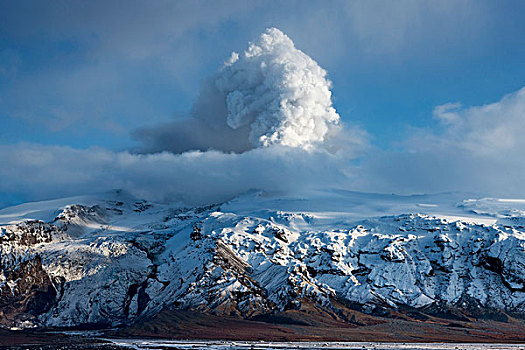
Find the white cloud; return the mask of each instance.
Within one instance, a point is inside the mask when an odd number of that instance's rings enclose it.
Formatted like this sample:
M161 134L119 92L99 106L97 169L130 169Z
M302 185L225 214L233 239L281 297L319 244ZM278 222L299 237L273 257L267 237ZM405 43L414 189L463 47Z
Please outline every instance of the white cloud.
M441 105L435 107L433 113L434 118L435 118L446 124L451 124L457 122L459 117L458 112L463 105L460 103L457 102L453 103L448 103Z
M330 88L332 83L326 78L326 72L312 59L294 46L293 41L276 28L269 28L241 54L234 53L221 70L203 84L199 98L193 107L191 115L188 119L158 126L145 128L136 132L137 138L145 143L144 151L149 152L167 151L178 153L190 150L206 150L211 149L229 152L241 152L260 147L266 147L274 144L293 147L298 147L309 150L318 147L335 148L335 144L327 137L337 135L344 137L344 131L339 123L339 116L332 105ZM366 143L365 138L361 133L349 130L354 136L351 141L354 145Z
M335 1L328 4L323 1L302 2L226 1L132 1L123 6L120 1L77 1L46 3L24 0L2 3L0 13L0 34L10 50L19 50L20 61L7 77L0 89L4 115L9 118L20 118L11 123L10 139L39 142L31 136L33 125L45 126L41 131L48 140L52 138L62 145L70 143L69 133L74 133L77 143L85 146L95 144L118 148L130 145L127 132L142 125L170 120L172 115L188 108L196 98L199 84L215 67L231 47L238 47L268 26L277 26L293 37L299 48L313 56L334 74L333 80L344 87L346 81L354 81L354 88L365 82L360 74L352 73L378 64L387 70L392 60L428 62L435 58L451 59L466 51L469 60L473 52L492 52L492 46L478 43L478 38L490 38L490 26L485 26L487 17L501 18L502 14L488 7L486 1L420 1L404 0L396 3L385 1ZM339 98L345 92L339 87ZM352 96L343 96L351 101Z
M455 113L454 118L447 118L442 132L419 130L403 143L403 149L397 152L372 150L358 167L351 165L351 159L342 152L333 154L320 147L312 151L276 145L253 149L240 154L215 151L195 151L176 155L168 152L143 155L97 149L80 150L64 147L27 144L0 146L0 158L2 162L0 169L0 193L32 200L46 198L97 192L118 188L125 189L140 197L156 200L184 200L191 203L207 203L221 201L252 189L284 194L304 192L312 188L335 187L377 192L416 193L432 193L446 191L473 192L477 194L510 197L525 196L524 178L525 170L525 141L522 136L525 132L525 88L506 96L497 102L481 106L461 108L458 104L436 108L436 118L441 113Z
M507 152L516 153L523 156L525 162L525 112L525 87L516 92L506 95L498 102L476 107L461 109L456 104L453 110L441 106L436 109L436 116L442 120L446 120L448 129L443 138L451 144L477 154L497 157Z
M525 113L525 87L515 92L504 96L500 101L486 105L463 108L457 103L443 105L435 108L434 116L443 122L444 131L440 132L422 129L417 131L403 143L400 151L378 152L367 159L361 170L362 176L358 185L365 189L383 192L398 192L409 193L418 192L465 191L498 196L525 196Z
M0 193L23 195L32 199L98 192L119 188L124 189L140 197L156 200L181 200L191 203L207 203L225 200L252 189L283 193L299 192L314 187L332 187L347 186L348 180L344 166L353 154L367 145L367 134L358 129L344 129L339 123L339 116L332 106L330 85L325 72L314 60L295 48L293 42L279 30L271 27L241 55L234 54L222 69L203 84L201 95L194 105L189 119L138 131L139 137L145 142L147 151L157 152L153 154L133 154L129 152L115 152L98 148L83 150L57 146L46 146L34 144L0 145L0 179Z
M122 188L150 198L181 197L191 201L215 201L254 188L270 191L296 191L313 186L330 186L342 184L358 189L386 192L431 192L447 190L464 190L520 193L525 171L523 89L491 105L467 108L455 103L436 107L433 115L443 122L444 133L420 130L404 143L402 152L378 152L365 159L356 182L348 180L356 170L348 166L349 158L367 146L367 134L360 129L341 128L330 98L330 84L323 69L301 51L282 33L270 32L251 45L246 52L229 61L223 70L202 84L200 96L192 110L190 119L141 130L136 134L144 143L143 152L183 152L195 149L245 153L191 152L178 155L166 153L143 155L97 149L84 150L32 144L0 146L0 192L24 194L32 199ZM165 90L149 86L152 71L159 77L170 71L190 90L200 78L188 65L198 65L209 57L202 47L191 51L193 43L204 32L215 31L223 22L232 21L247 31L259 30L263 22L282 23L300 42L304 50L328 57L333 54L344 57L345 69L353 59L376 54L387 61L401 51L407 60L417 56L448 55L447 50L454 45L470 51L470 39L480 38L486 29L480 25L486 17L486 5L474 8L471 1L448 2L350 2L329 6L322 3L300 8L296 17L276 5L270 9L261 5L260 18L241 18L256 6L226 3L215 5L198 1L182 3L164 2L122 7L119 3L77 2L62 6L44 5L36 17L24 17L24 11L15 11L0 27L16 41L35 40L40 34L52 42L71 41L79 44L79 64L63 68L55 67L31 74L18 74L18 60L0 73L16 77L1 98L10 103L9 111L37 124L38 120L55 131L73 124L82 129L91 123L105 129L112 126L103 120L126 122L128 128L162 119L162 109L145 95L152 90L154 95ZM174 87L165 81L152 83Z
M274 193L290 193L299 192L320 186L341 187L347 179L336 165L341 163L341 158L323 151L307 152L301 149L277 146L254 150L240 154L227 154L215 151L199 152L198 151L175 155L167 152L147 155L138 155L127 152L113 152L103 149L78 150L67 147L21 144L5 146L0 145L0 158L2 162L0 169L0 193L15 194L32 200L90 193L96 193L114 189L124 189L142 198L161 201L173 201L182 200L188 203L206 203L222 201L249 190L261 190Z

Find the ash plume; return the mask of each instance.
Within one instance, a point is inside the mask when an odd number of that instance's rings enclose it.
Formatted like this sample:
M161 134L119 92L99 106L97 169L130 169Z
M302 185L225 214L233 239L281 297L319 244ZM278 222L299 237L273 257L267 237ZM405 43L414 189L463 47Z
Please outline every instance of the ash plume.
M301 148L307 150L323 147L330 135L337 135L341 127L339 123L339 116L331 104L331 83L326 76L326 72L310 57L295 47L291 39L276 28L269 28L241 54L234 52L217 74L205 81L202 85L199 98L194 105L188 118L161 125L145 128L135 131L135 137L144 144L139 150L144 153L167 151L177 153L193 150L214 150L241 153L257 148L278 145Z

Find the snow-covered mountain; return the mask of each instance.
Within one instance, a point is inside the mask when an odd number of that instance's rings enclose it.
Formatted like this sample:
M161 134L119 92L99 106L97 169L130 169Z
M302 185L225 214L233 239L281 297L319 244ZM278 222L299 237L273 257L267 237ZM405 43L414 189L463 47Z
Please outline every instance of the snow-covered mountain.
M166 309L186 309L214 315L251 318L297 308L307 301L334 312L341 303L369 314L382 314L387 310L409 309L459 319L467 317L525 317L525 200L471 199L459 194L408 196L383 195L331 190L314 192L304 196L277 197L262 193L249 193L227 202L194 208L146 202L119 191L96 197L79 197L25 204L0 210L0 323L8 327L56 326L63 327L90 325L104 327L130 324L153 316Z

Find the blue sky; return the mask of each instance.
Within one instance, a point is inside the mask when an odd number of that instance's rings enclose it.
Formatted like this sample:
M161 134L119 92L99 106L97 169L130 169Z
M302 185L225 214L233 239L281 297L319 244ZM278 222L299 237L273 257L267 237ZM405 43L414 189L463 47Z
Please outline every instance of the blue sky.
M344 123L360 127L368 133L371 145L380 152L393 152L406 147L405 139L414 139L415 130L423 130L430 135L447 132L447 128L433 112L436 107L448 103L462 103L468 115L468 108L497 102L525 86L525 2L521 1L316 1L52 1L0 1L0 145L14 146L28 143L44 145L69 146L76 149L99 147L112 151L132 150L137 144L132 135L137 128L184 118L197 98L201 82L219 69L233 51L241 52L268 27L277 27L289 36L297 47L318 62L333 83L333 102ZM15 189L4 197L17 197Z
M523 86L525 79L525 4L521 1L453 1L431 2L422 1L322 2L194 2L145 2L81 1L59 2L2 1L0 17L0 82L0 116L2 123L0 138L2 143L32 142L66 145L83 148L95 145L117 150L133 146L129 131L139 126L183 116L196 98L200 82L216 70L233 50L241 51L267 27L275 26L290 36L297 46L325 68L333 82L334 104L344 121L357 124L369 131L378 147L388 148L411 126L435 126L431 111L437 105L458 101L467 106L493 102Z

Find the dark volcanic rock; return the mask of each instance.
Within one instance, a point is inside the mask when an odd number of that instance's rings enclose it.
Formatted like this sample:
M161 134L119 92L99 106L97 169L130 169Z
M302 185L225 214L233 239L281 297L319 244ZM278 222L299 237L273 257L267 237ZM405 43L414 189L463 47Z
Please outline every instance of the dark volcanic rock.
M48 274L44 271L40 257L37 256L32 259L24 262L17 266L12 270L4 271L5 277L8 282L0 285L0 324L11 326L15 326L26 320L32 320L36 316L49 311L56 301L57 294L54 286Z

